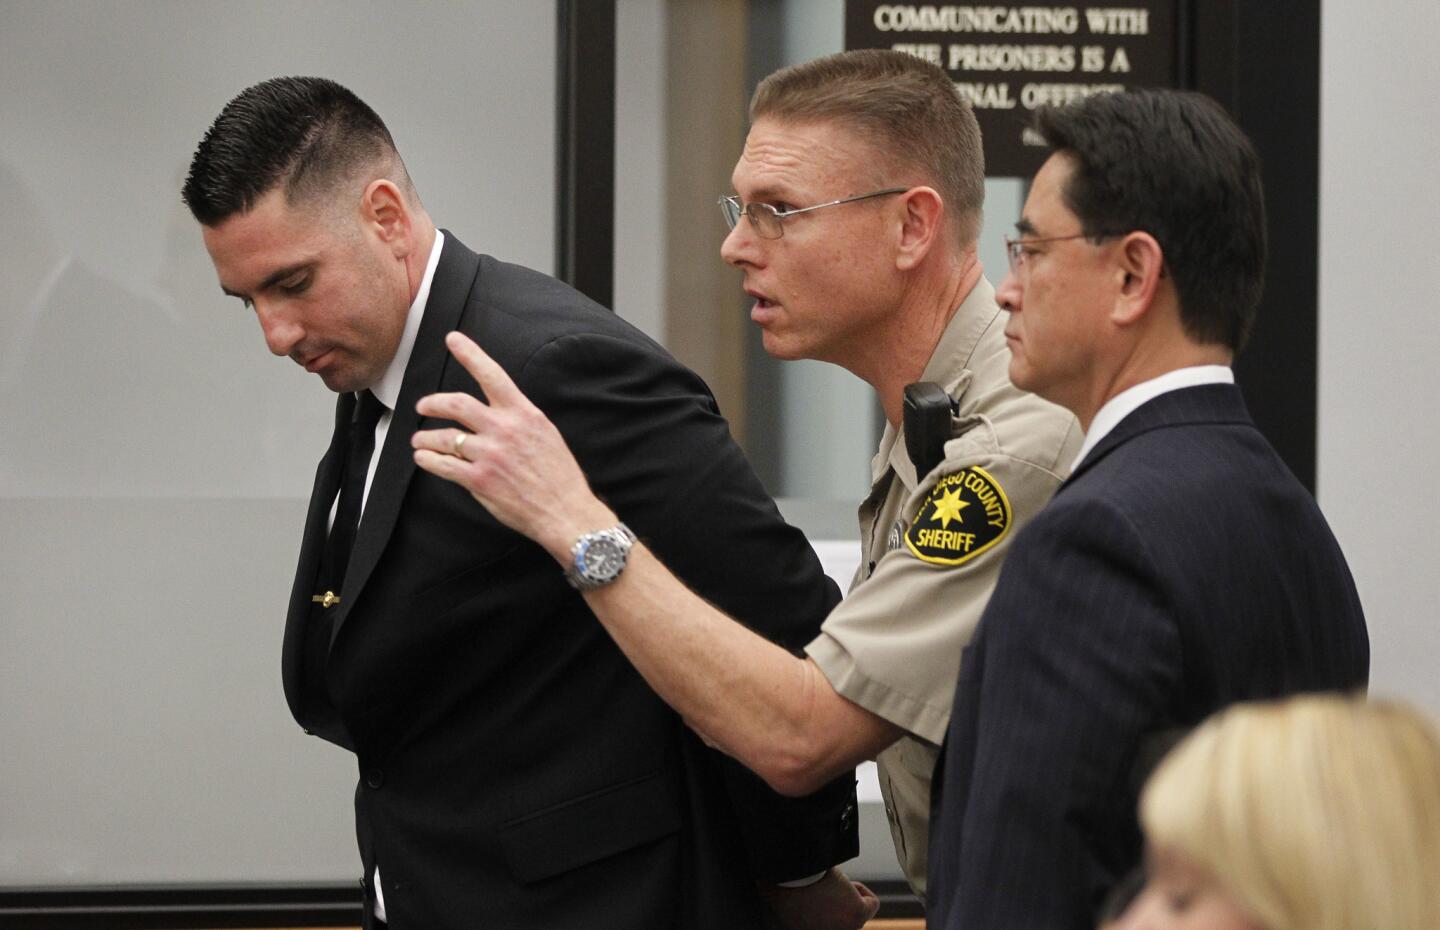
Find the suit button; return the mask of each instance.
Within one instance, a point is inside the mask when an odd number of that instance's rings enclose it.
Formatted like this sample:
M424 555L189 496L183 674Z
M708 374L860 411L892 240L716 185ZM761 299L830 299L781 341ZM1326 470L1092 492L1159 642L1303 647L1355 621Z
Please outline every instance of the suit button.
M382 770L377 768L371 770L366 774L365 779L366 784L372 789L380 789L384 783L384 774Z

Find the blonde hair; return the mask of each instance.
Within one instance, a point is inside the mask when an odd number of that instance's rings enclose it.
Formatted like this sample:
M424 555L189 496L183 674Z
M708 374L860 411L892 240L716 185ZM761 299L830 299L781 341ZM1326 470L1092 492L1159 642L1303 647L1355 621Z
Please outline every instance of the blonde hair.
M964 245L972 243L979 232L984 201L984 158L980 130L975 115L942 68L911 54L888 50L867 49L842 52L781 69L764 79L756 89L749 109L752 121L764 118L800 123L835 121L853 132L872 149L884 170L915 170L939 191Z
M1239 705L1214 717L1184 741L1159 766L1141 795L1140 818L1151 846L1177 850L1211 873L1236 903L1268 930L1433 930L1440 927L1440 735L1422 713L1399 703L1335 696L1307 696L1276 703Z

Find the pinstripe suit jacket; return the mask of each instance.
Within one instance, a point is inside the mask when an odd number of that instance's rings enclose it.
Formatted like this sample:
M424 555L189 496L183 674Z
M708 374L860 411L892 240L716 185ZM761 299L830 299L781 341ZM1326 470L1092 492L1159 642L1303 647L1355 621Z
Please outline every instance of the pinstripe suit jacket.
M1253 425L1236 386L1208 385L1165 393L1136 409L1093 449L1038 517L1018 536L960 672L932 816L930 927L951 930L1075 930L1093 927L1096 909L1109 889L1138 862L1142 846L1135 811L1138 790L1159 746L1228 703L1313 690L1363 688L1368 676L1368 639L1357 593L1340 548L1315 502Z

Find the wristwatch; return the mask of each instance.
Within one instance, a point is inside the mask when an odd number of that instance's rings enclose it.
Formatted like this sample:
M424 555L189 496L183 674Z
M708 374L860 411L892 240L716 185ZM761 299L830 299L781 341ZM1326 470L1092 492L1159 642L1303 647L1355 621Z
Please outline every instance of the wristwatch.
M582 535L572 547L572 564L565 570L565 578L575 588L582 591L597 589L615 581L623 571L636 536L628 527L621 523L612 528Z

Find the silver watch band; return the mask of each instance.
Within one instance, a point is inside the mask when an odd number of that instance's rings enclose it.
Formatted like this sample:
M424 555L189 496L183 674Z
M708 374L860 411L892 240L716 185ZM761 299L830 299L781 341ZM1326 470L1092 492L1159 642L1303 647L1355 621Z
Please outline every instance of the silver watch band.
M598 589L615 581L624 570L630 549L637 537L623 522L613 527L582 535L571 548L571 563L566 569L564 575L568 583L582 591Z

